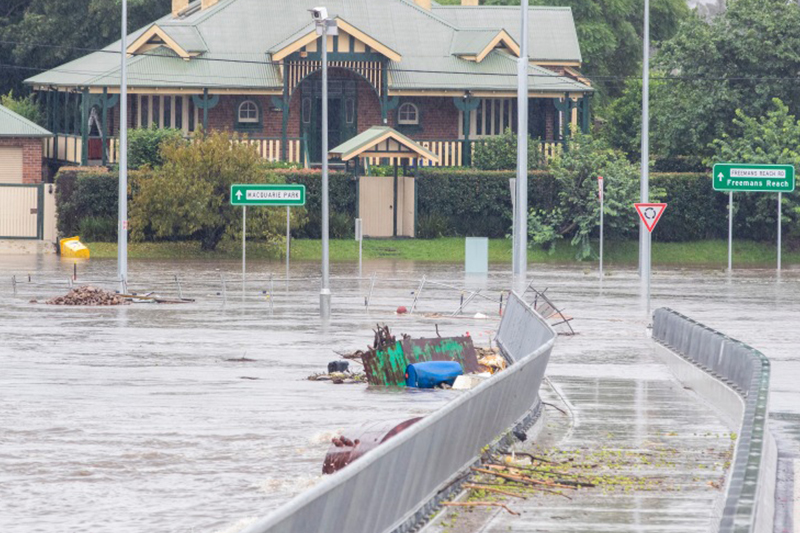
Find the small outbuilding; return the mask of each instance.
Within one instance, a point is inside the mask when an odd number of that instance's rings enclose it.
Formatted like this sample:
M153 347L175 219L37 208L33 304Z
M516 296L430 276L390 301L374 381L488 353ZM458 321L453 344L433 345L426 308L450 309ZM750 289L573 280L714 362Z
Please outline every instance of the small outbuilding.
M344 162L354 161L358 183L358 216L363 222L363 234L367 237L415 237L416 190L413 176L398 175L400 164L405 171L408 165L433 164L439 163L439 157L427 149L401 133L387 126L374 126L329 151L329 158L337 158ZM387 161L394 166L394 176L375 176L363 175L360 171L368 168L370 164L377 164L382 160Z
M54 202L52 185L43 184L43 140L53 136L50 132L7 108L0 105L0 240L30 241L55 240L55 235L45 235L54 224L45 224L45 211L49 212L51 219L54 215ZM23 251L24 245L12 247ZM51 204L50 210L45 208L46 204Z

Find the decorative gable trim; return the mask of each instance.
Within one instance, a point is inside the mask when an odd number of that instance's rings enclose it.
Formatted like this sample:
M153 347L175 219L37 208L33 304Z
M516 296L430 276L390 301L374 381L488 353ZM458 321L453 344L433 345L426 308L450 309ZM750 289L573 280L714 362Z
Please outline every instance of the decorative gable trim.
M135 55L138 53L142 53L159 46L165 46L169 48L184 60L188 60L196 54L191 54L182 47L161 28L154 24L132 43L128 47L126 52L130 55Z
M403 58L400 54L342 19L337 17L336 21L339 31L349 35L369 48L393 61L399 62ZM310 32L303 35L282 48L272 53L272 61L279 61L311 44L316 42L320 37L316 32L316 28L312 28Z
M505 30L501 30L487 45L482 51L475 56L475 61L479 63L492 51L499 46L504 46L517 57L519 57L520 53L519 45L514 40Z

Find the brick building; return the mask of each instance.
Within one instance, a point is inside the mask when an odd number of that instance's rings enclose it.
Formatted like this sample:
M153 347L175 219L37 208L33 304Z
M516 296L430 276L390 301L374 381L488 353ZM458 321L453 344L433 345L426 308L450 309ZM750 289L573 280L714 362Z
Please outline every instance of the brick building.
M516 127L516 76L519 51L519 7L478 6L476 0L463 0L461 6L442 6L428 0L210 0L173 0L172 13L130 34L128 41L128 127L174 127L189 134L202 126L250 139L266 159L312 163L320 161L321 99L321 40L307 10L322 3L336 22L337 35L328 37L329 85L329 146L334 146L375 125L390 125L439 155L441 165L469 164L472 143ZM119 120L119 43L28 79L47 107L49 124L55 136L46 146L46 158L85 164L114 161ZM581 54L570 8L538 6L529 10L529 133L552 150L569 134L570 124L588 129L590 84L580 73Z

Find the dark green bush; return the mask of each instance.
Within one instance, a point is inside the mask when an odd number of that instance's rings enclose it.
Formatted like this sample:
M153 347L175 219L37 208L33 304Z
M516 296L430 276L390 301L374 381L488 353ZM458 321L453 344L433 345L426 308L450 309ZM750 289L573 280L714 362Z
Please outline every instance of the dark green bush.
M78 234L83 240L91 242L112 242L117 240L118 233L117 230L117 217L87 217L80 220Z
M161 147L163 143L179 141L183 139L183 131L176 129L158 129L155 125L150 128L143 128L130 130L128 140L128 167L131 169L137 169L147 166L154 168L163 164L163 159L161 153Z
M329 205L331 216L329 222L330 236L334 237L334 218L338 218L336 231L343 230L342 237L352 237L354 230L354 219L357 212L357 192L356 181L350 174L343 172L329 172ZM306 238L317 239L321 237L321 201L322 197L321 174L320 170L274 170L278 175L284 177L287 183L305 184L306 188L306 199L307 223L296 231L293 227L293 236L297 238ZM346 223L343 217L348 217Z
M118 191L118 176L99 168L91 168L65 167L60 170L55 179L56 187L57 215L57 226L59 233L63 236L78 235L81 230L82 221L89 218L102 219L117 219Z
M476 143L472 162L476 169L483 170L514 170L517 166L517 135L507 128L502 135L491 137ZM543 168L546 164L540 152L540 145L536 140L528 139L528 164L530 169Z
M447 218L437 213L433 213L429 214L423 215L417 217L416 230L416 237L424 239L433 239L445 236L449 234L449 223Z

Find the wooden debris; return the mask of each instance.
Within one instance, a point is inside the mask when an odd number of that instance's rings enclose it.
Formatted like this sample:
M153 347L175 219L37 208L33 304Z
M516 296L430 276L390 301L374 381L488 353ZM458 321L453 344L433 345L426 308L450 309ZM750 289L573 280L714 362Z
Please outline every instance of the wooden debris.
M65 295L47 300L45 304L56 305L83 306L104 306L127 305L130 301L115 293L91 286L83 286L71 290Z
M519 494L499 489L494 487L490 485L476 484L470 483L466 483L462 486L468 489L479 490L501 494L522 499L527 499L526 497Z
M512 510L506 505L501 503L495 502L443 502L443 506L457 506L464 507L483 506L500 507L504 509L511 514L515 516L519 516L520 514Z

